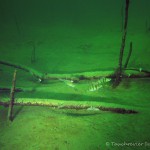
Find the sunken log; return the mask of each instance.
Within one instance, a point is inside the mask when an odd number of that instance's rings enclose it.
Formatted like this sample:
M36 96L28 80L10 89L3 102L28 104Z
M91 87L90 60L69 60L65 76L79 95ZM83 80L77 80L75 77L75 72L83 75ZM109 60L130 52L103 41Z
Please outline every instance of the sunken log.
M103 71L85 72L69 74L43 74L36 70L19 64L9 63L11 62L1 61L0 59L0 64L6 65L12 67L23 70L24 71L29 73L35 77L36 78L42 83L42 81L47 80L58 80L63 79L72 80L76 82L80 81L81 80L85 80L98 79L102 77L111 78L116 78L116 74L112 73L114 72L113 70L107 71ZM139 78L150 77L150 71L142 68L123 68L123 70L124 74L123 74L122 78Z
M114 113L127 114L134 114L138 113L138 111L129 109L121 108L106 107L102 106L97 106L93 107L95 106L83 105L60 105L54 104L48 103L50 104L41 103L37 103L33 102L35 103L29 102L25 103L21 102L14 102L14 105L21 106L45 106L53 108L62 109L70 109L81 110L83 109L89 111L87 110L92 111L92 110L95 111L99 110L104 111L109 111ZM7 102L0 102L0 105L2 105L6 107L10 104ZM92 109L87 109L90 108Z

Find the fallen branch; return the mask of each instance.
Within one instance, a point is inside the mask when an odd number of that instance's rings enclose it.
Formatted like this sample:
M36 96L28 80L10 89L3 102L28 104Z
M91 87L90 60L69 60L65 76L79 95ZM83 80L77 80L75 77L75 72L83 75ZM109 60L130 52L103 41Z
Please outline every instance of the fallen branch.
M18 102L14 102L14 105L21 106L45 106L53 108L62 109L72 109L79 110L84 109L88 110L88 108L93 108L93 112L95 107L97 109L98 109L102 111L109 111L114 113L127 114L134 114L138 113L137 111L128 109L120 108L115 108L100 106L93 107L88 105L87 106L83 105L63 105L49 104L39 103L35 103L27 102L29 103ZM0 102L0 106L1 105L6 107L9 106L9 103L7 102Z
M10 92L11 90L11 88L0 88L0 92ZM23 89L19 88L17 88L16 87L15 92L23 92Z
M113 72L115 71L111 70L113 71L101 71L89 72L85 72L69 74L43 74L38 71L28 67L18 64L16 64L0 60L0 64L6 65L12 67L17 68L29 73L35 77L39 80L41 81L46 80L57 80L61 79L74 80L72 81L77 82L81 80L87 80L98 79L102 77L111 78L116 78L116 76ZM124 72L123 78L139 78L150 77L150 71L141 69L140 67L139 69L133 68L126 68ZM127 71L129 72L126 72Z
M7 61L8 62L0 60L0 64L6 65L12 67L17 68L26 72L28 72L35 77L39 79L43 79L43 74L39 72L38 71L23 65L17 64L12 63Z
M56 74L47 74L44 79L47 80L57 80L61 78L62 79L73 80L74 82L78 82L82 80L90 80L99 79L103 77L110 78L116 78L116 77L113 73L113 71L106 71L106 74L105 71L99 71L97 72L86 72L71 74L60 74L62 75ZM122 78L145 78L150 77L150 71L139 68L140 69L134 68L127 68L125 69L124 70L124 75L123 73Z
M128 68L124 69L124 70L128 71L126 70L133 71L137 71L141 73L146 73L144 74L150 75L150 71L140 68L136 69L138 68Z

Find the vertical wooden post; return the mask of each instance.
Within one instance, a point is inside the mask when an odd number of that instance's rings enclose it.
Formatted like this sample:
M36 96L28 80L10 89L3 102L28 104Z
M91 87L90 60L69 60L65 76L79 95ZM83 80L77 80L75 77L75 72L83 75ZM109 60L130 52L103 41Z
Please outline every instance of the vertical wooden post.
M128 17L129 2L131 0L126 0L125 15L124 27L123 31L122 40L120 51L119 60L119 62L117 70L115 74L116 77L115 86L118 86L121 81L122 73L122 63L124 51L126 39L127 31Z
M13 120L13 115L12 117L13 110L14 98L15 92L16 78L16 72L17 72L15 69L12 82L12 86L10 94L10 102L8 112L8 120L11 121Z

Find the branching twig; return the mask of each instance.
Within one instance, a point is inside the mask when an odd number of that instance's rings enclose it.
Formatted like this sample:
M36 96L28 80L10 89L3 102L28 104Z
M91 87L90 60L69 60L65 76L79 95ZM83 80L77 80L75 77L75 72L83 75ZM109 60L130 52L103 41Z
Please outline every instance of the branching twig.
M114 86L118 86L121 80L122 76L122 63L124 51L126 39L127 31L128 17L129 2L129 0L126 0L125 15L124 28L122 37L122 41L120 50L119 61L119 65L115 73L116 77L116 82L115 80Z
M132 51L132 42L130 42L130 47L128 55L125 63L124 68L125 70L127 68L128 64Z

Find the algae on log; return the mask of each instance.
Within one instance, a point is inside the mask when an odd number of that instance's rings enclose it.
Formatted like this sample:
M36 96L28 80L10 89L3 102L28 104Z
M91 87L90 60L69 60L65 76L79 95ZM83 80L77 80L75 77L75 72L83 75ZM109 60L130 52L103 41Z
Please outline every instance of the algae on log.
M79 110L84 109L88 111L88 107L89 108L93 108L92 107L94 108L90 110L90 109L89 110L90 111L94 110L109 111L114 113L127 114L134 114L138 113L138 111L129 109L122 108L118 108L117 106L117 108L111 107L98 106L82 105L59 105L50 103L48 104L41 103L35 102L37 103L33 102L35 103L30 102L26 103L20 102L14 102L14 105L21 106L45 106L53 108L62 109L72 109ZM0 105L2 105L6 107L10 104L7 102L0 102Z
M41 81L46 80L56 80L63 79L72 80L76 82L80 81L81 80L87 80L98 79L102 77L111 78L116 78L116 77L113 72L115 71L111 70L107 71L103 71L85 72L69 74L43 74L40 72L36 70L23 65L13 63L0 60L0 64L1 64L12 67L17 68L29 73L33 76L39 80L40 79ZM137 69L138 68L127 68L125 69L123 68L124 71L123 78L137 78L150 77L150 72L149 70L145 70L141 68Z

